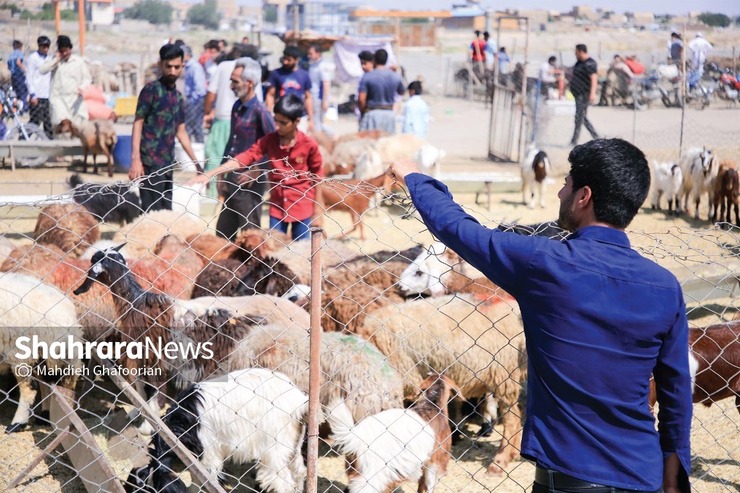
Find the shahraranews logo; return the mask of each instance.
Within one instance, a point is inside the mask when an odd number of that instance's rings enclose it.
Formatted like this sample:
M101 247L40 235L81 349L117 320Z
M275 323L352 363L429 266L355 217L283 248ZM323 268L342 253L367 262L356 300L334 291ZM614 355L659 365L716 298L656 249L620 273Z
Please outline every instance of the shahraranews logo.
M152 357L159 359L212 359L214 354L211 348L213 342L182 342L170 341L165 343L159 338L140 341L117 341L113 342L105 341L79 341L69 334L66 339L50 342L39 340L37 335L17 337L15 345L19 351L14 355L19 359L31 359L35 360L51 358L63 360L78 359L89 359L95 354L100 359L109 359L118 360L124 355L129 359L143 359L147 360Z

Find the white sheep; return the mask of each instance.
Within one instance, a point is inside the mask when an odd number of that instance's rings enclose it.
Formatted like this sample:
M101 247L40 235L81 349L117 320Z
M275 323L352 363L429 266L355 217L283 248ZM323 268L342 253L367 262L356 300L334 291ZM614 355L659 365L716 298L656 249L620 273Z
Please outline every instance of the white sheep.
M60 378L60 385L74 391L78 376L83 368L80 357L56 359L50 353L35 360L30 353L27 358L25 353L33 350L33 340L19 340L20 337L36 337L38 341L47 345L56 343L81 342L83 338L82 329L78 323L75 306L71 300L55 287L45 284L35 277L14 273L5 273L0 275L0 350L0 373L13 372L19 385L20 396L16 412L5 433L21 431L27 426L37 392L33 387L30 373L25 371L41 362L45 363L45 371L52 375L62 375L62 372L71 373Z
M304 431L305 416L308 409L308 396L300 390L283 374L262 369L252 368L229 373L227 377L200 382L181 392L175 400L175 405L162 419L184 445L199 458L212 481L219 481L226 461L242 464L257 460L256 478L262 488L273 493L294 493L303 491L306 470L301 453ZM152 440L154 445L149 466L132 469L128 482L146 492L149 487L170 493L184 493L186 489L184 484L171 469L178 457L157 433Z
M661 162L653 161L652 166L654 179L653 182L653 198L651 202L651 208L659 210L662 209L660 203L662 195L667 196L669 215L674 213L673 207L675 202L675 215L679 215L679 197L683 181L683 173L679 165L671 162Z
M548 175L552 175L552 168L549 158L545 152L535 148L531 148L525 158L521 165L522 195L523 203L530 208L534 208L535 200L535 188L539 195L539 203L540 207L544 208L544 195L546 191L546 182ZM529 190L529 197L527 197L527 190Z
M688 202L689 194L691 194L695 205L695 217L699 219L699 206L701 197L704 193L708 193L709 203L709 217L711 221L715 182L717 176L719 167L712 151L705 148L691 148L682 157L679 163L682 171L683 179L682 194L684 198L683 203L683 209L688 213Z
M515 302L494 296L482 302L471 294L456 294L435 298L415 300L396 306L386 306L375 311L366 318L364 331L397 371L404 376L407 397L414 394L427 371L443 372L461 388L463 398L485 398L492 392L502 409L503 435L500 447L488 469L489 474L500 474L510 461L519 455L521 436L521 415L517 408L522 382L526 373L526 357L522 322Z

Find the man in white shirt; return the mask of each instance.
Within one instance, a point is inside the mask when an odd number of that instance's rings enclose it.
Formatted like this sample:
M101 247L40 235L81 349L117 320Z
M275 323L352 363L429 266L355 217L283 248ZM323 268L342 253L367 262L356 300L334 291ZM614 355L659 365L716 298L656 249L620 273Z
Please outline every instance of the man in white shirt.
M312 97L314 101L314 129L318 132L326 132L323 123L323 117L328 109L332 74L331 67L323 60L321 52L317 45L312 45L308 48L307 55L309 62L308 74L311 80L311 87Z
M711 51L713 47L709 42L705 40L700 32L697 32L695 38L689 43L689 47L692 52L692 70L699 73L696 75L699 77L703 74L704 64L707 58L707 54Z
M423 91L421 82L417 80L412 82L408 86L409 98L404 107L402 130L403 133L408 133L413 134L423 139L426 139L430 117L428 104L421 97Z
M39 73L43 75L51 73L51 81L49 97L52 124L57 125L63 120L70 120L77 128L89 120L88 110L82 95L85 89L93 82L86 63L82 58L72 53L73 46L69 37L61 34L57 39L57 52L55 57L49 56L39 69Z
M541 65L539 72L539 78L541 85L541 94L547 98L549 94L549 88L558 88L559 99L562 99L564 91L564 84L560 83L562 79L562 71L557 66L557 58L554 56L550 56L548 60Z
M50 38L42 35L37 40L38 50L30 54L27 60L27 77L30 96L29 104L30 106L30 122L40 127L43 127L44 131L48 138L52 138L52 129L49 104L49 100L51 77L51 73L42 74L38 71L42 64L46 62L48 58L48 54L51 43Z

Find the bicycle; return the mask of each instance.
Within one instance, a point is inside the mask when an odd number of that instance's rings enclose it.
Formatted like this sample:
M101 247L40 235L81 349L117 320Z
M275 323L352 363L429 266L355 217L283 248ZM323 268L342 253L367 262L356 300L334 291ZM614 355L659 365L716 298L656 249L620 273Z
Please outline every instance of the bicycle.
M2 105L2 111L0 114L0 141L18 141L41 142L49 140L42 128L35 124L23 121L19 115L24 103L18 100L10 84L6 84L0 90L0 102ZM39 149L39 154L31 156L25 155L17 158L16 162L21 166L26 166L31 167L38 166L46 162L48 155ZM10 126L5 123L10 121Z

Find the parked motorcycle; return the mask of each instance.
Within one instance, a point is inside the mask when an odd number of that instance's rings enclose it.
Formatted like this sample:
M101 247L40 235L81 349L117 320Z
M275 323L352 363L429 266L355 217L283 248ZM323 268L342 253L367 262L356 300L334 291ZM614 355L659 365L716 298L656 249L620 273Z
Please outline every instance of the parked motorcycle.
M730 68L727 68L720 76L718 88L716 92L717 96L722 99L734 103L740 102L740 83Z
M657 70L652 70L642 77L635 77L633 80L633 99L636 109L643 109L650 106L652 102L660 100L667 108L673 105L668 89L661 84L661 78Z

